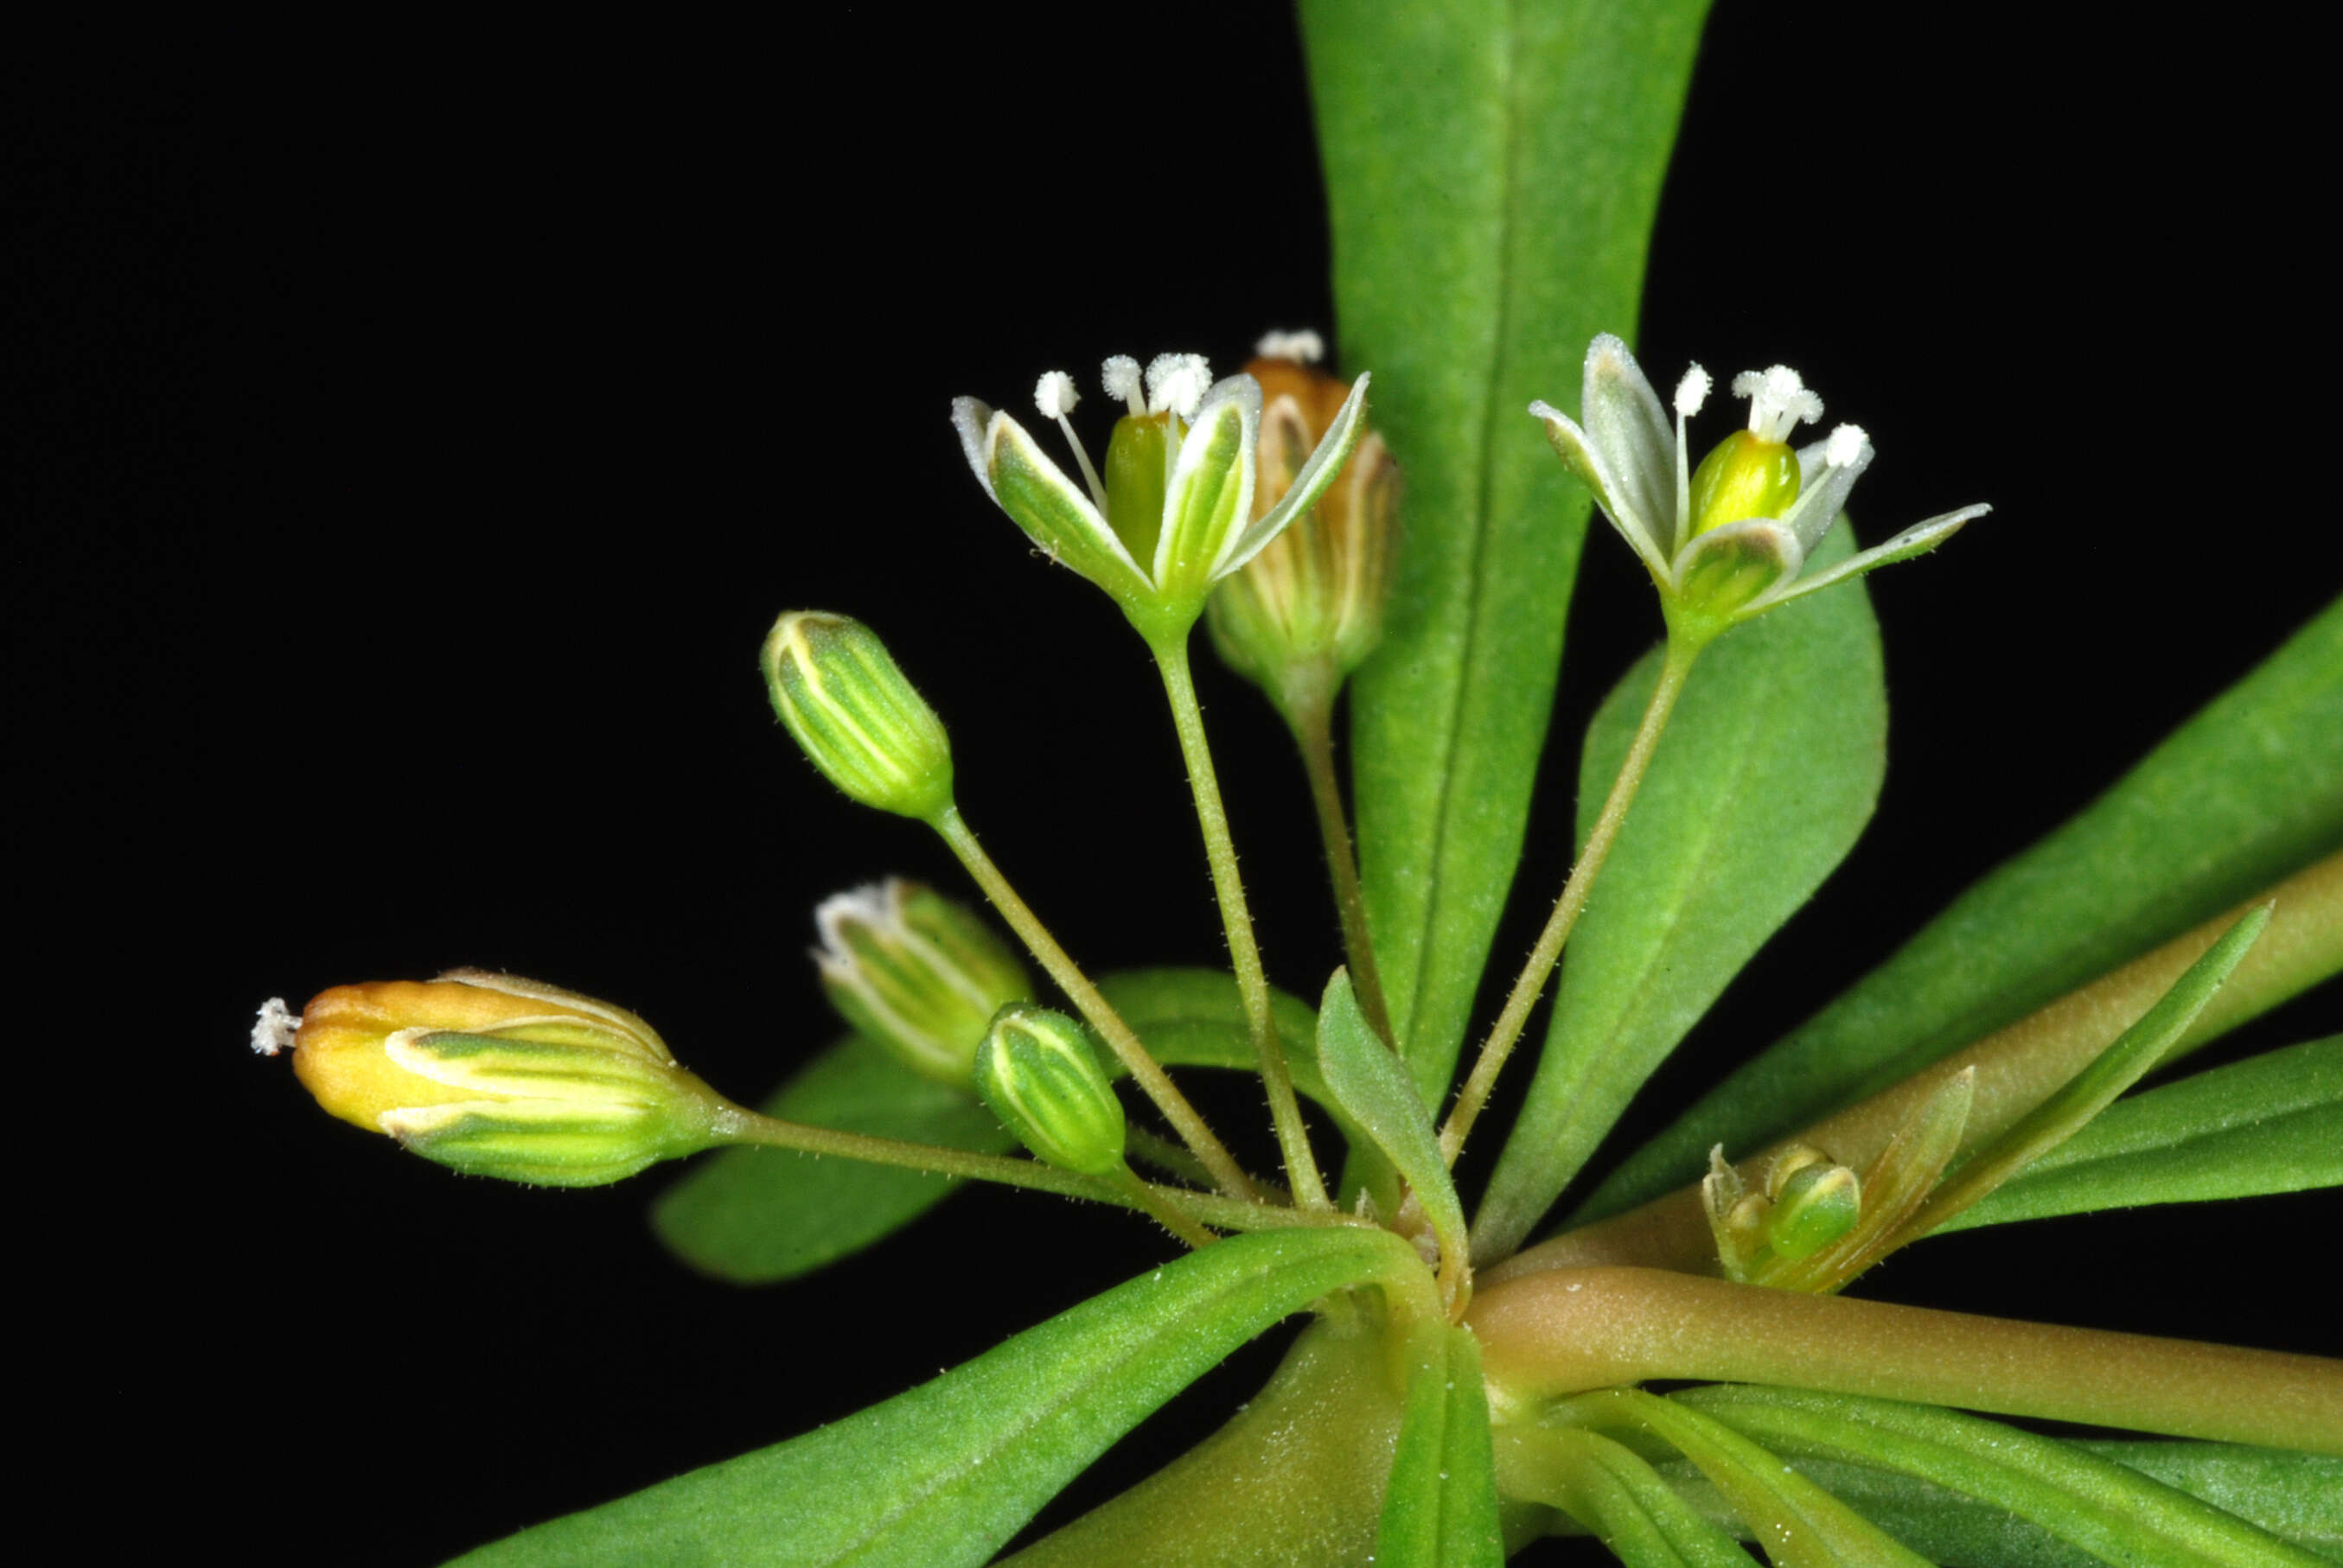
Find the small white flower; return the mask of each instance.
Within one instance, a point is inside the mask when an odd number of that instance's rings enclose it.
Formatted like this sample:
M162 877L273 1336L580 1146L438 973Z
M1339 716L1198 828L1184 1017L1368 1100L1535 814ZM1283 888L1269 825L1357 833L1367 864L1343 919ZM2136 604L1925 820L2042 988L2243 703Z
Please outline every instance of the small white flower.
M1785 470L1775 489L1722 487L1711 510L1695 517L1685 423L1704 404L1713 383L1707 372L1694 365L1675 388L1673 422L1624 342L1608 333L1594 339L1585 360L1581 425L1542 400L1529 406L1567 466L1589 485L1606 517L1642 560L1667 601L1730 624L1886 564L1925 553L1990 508L1976 505L1927 519L1826 569L1802 577L1805 558L1843 510L1849 492L1875 453L1861 427L1844 425L1795 452L1795 484L1789 483L1782 439L1798 426L1820 419L1823 403L1787 366L1741 373L1731 383L1733 394L1751 399L1747 434L1733 437L1755 461L1770 450ZM1792 500L1767 513L1734 514L1731 501L1751 492Z

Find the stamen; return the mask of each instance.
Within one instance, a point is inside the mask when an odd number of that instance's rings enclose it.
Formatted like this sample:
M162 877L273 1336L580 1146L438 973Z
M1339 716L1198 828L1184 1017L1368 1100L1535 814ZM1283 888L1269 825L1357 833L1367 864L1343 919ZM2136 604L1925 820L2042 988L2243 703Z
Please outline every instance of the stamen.
M1324 357L1324 346L1322 337L1314 330L1302 329L1294 331L1272 330L1264 334L1255 344L1255 354L1262 357L1284 359L1305 364L1317 364Z
M1147 412L1171 411L1184 420L1192 418L1212 384L1209 364L1201 354L1161 354L1146 367Z
M1782 443L1797 424L1818 422L1825 408L1819 397L1805 387L1800 375L1786 366L1775 365L1762 372L1747 371L1737 375L1731 386L1734 395L1752 399L1748 429L1764 441Z
M1713 379L1701 365L1694 363L1688 369L1679 383L1674 397L1674 410L1680 417L1688 417L1699 412L1713 387Z
M252 1049L259 1054L273 1057L295 1045L301 1016L292 1012L282 999L271 997L260 1006L250 1037Z
M1824 453L1825 464L1833 468L1844 468L1851 466L1857 460L1867 439L1866 432L1860 427L1853 424L1841 424L1827 437Z
M1148 411L1141 392L1141 372L1138 362L1132 357L1118 355L1104 360L1101 369L1102 387L1108 396L1122 400L1131 415L1142 415Z
M1034 395L1037 408L1046 417L1061 421L1079 405L1080 396L1072 377L1065 371L1052 370L1042 375L1038 381Z

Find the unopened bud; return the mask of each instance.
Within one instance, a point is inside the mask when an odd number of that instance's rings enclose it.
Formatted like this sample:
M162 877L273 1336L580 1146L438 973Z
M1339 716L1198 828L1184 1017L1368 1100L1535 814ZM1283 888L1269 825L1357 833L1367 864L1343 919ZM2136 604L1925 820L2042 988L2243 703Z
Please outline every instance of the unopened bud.
M781 616L765 642L762 663L774 710L809 759L841 790L860 803L918 819L931 819L952 803L953 773L948 739L939 719L904 676L875 632L851 617L798 610Z
M1846 1166L1815 1161L1798 1168L1781 1186L1767 1222L1766 1241L1777 1257L1793 1261L1805 1258L1845 1235L1861 1218L1860 1187L1855 1172Z
M1764 439L1745 428L1727 437L1701 463L1690 480L1690 525L1686 538L1730 523L1757 518L1778 519L1785 516L1800 491L1800 469L1795 453L1784 442Z
M1315 507L1296 518L1243 568L1220 584L1208 606L1208 622L1216 649L1230 666L1260 686L1291 719L1297 705L1328 700L1381 641L1397 541L1398 469L1380 435L1368 430ZM1262 358L1246 367L1264 395L1254 512L1262 517L1283 498L1349 394L1347 384L1289 359Z
M846 1020L921 1075L965 1089L970 1081L975 1056L995 1012L1009 1003L1031 998L1030 978L1017 958L977 914L919 883L892 879L830 898L817 908L816 921L824 945L814 952L825 990Z
M1827 1154L1811 1145L1797 1143L1790 1146L1774 1158L1767 1169L1765 1183L1768 1197L1778 1201L1790 1177L1813 1165L1832 1163Z
M509 975L459 970L431 982L381 982L334 988L309 1000L293 1038L295 1071L326 1111L356 1125L393 1136L412 1151L460 1171L538 1185L594 1186L618 1181L657 1161L694 1152L716 1141L710 1121L724 1102L679 1066L656 1033L636 1015L598 1000Z
M995 1115L1036 1157L1052 1165L1085 1175L1106 1175L1122 1167L1126 1138L1124 1111L1101 1066L1087 1030L1078 1020L1051 1010L1029 1004L1013 1004L1000 1010L977 1052L974 1077L977 1091Z

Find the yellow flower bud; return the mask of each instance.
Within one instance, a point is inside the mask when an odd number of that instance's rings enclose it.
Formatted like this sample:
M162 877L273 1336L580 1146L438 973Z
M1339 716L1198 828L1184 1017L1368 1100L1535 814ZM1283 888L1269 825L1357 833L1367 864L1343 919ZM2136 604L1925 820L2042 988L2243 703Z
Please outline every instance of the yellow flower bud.
M638 1016L605 1002L518 977L460 970L429 982L378 982L334 988L310 1000L292 1037L295 1073L327 1111L357 1126L394 1136L411 1151L457 1169L538 1185L601 1185L713 1143L711 1119L724 1102L676 1061L660 1038Z

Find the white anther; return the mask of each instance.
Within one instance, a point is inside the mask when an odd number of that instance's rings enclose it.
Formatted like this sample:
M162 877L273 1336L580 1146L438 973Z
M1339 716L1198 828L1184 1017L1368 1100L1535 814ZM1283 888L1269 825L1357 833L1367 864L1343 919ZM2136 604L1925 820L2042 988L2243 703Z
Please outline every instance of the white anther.
M1117 355L1104 360L1101 369L1102 388L1109 397L1123 401L1133 414L1146 412L1141 394L1141 370L1136 359L1128 356Z
M1302 329L1293 331L1272 330L1264 334L1255 344L1255 354L1262 357L1285 359L1305 364L1317 364L1324 358L1323 338L1314 330Z
M273 1057L295 1045L301 1016L292 1012L282 998L271 997L260 1006L250 1037L252 1049L259 1054Z
M1752 399L1748 428L1763 441L1783 442L1798 423L1816 423L1825 410L1821 398L1806 388L1797 372L1785 366L1775 365L1763 372L1746 371L1736 376L1731 387L1734 395Z
M1183 419L1192 417L1212 384L1209 364L1201 354L1161 354L1149 364L1145 374L1149 412L1172 411Z
M1826 466L1835 468L1845 468L1855 463L1867 441L1867 435L1861 427L1852 424L1842 424L1835 428L1825 441L1824 457Z
M1043 374L1037 383L1034 395L1037 408L1043 417L1055 420L1064 418L1080 403L1080 395L1071 375L1063 371L1053 370Z
M1699 412L1713 387L1713 377L1695 362L1688 369L1678 384L1674 396L1674 408L1679 416L1688 417Z

